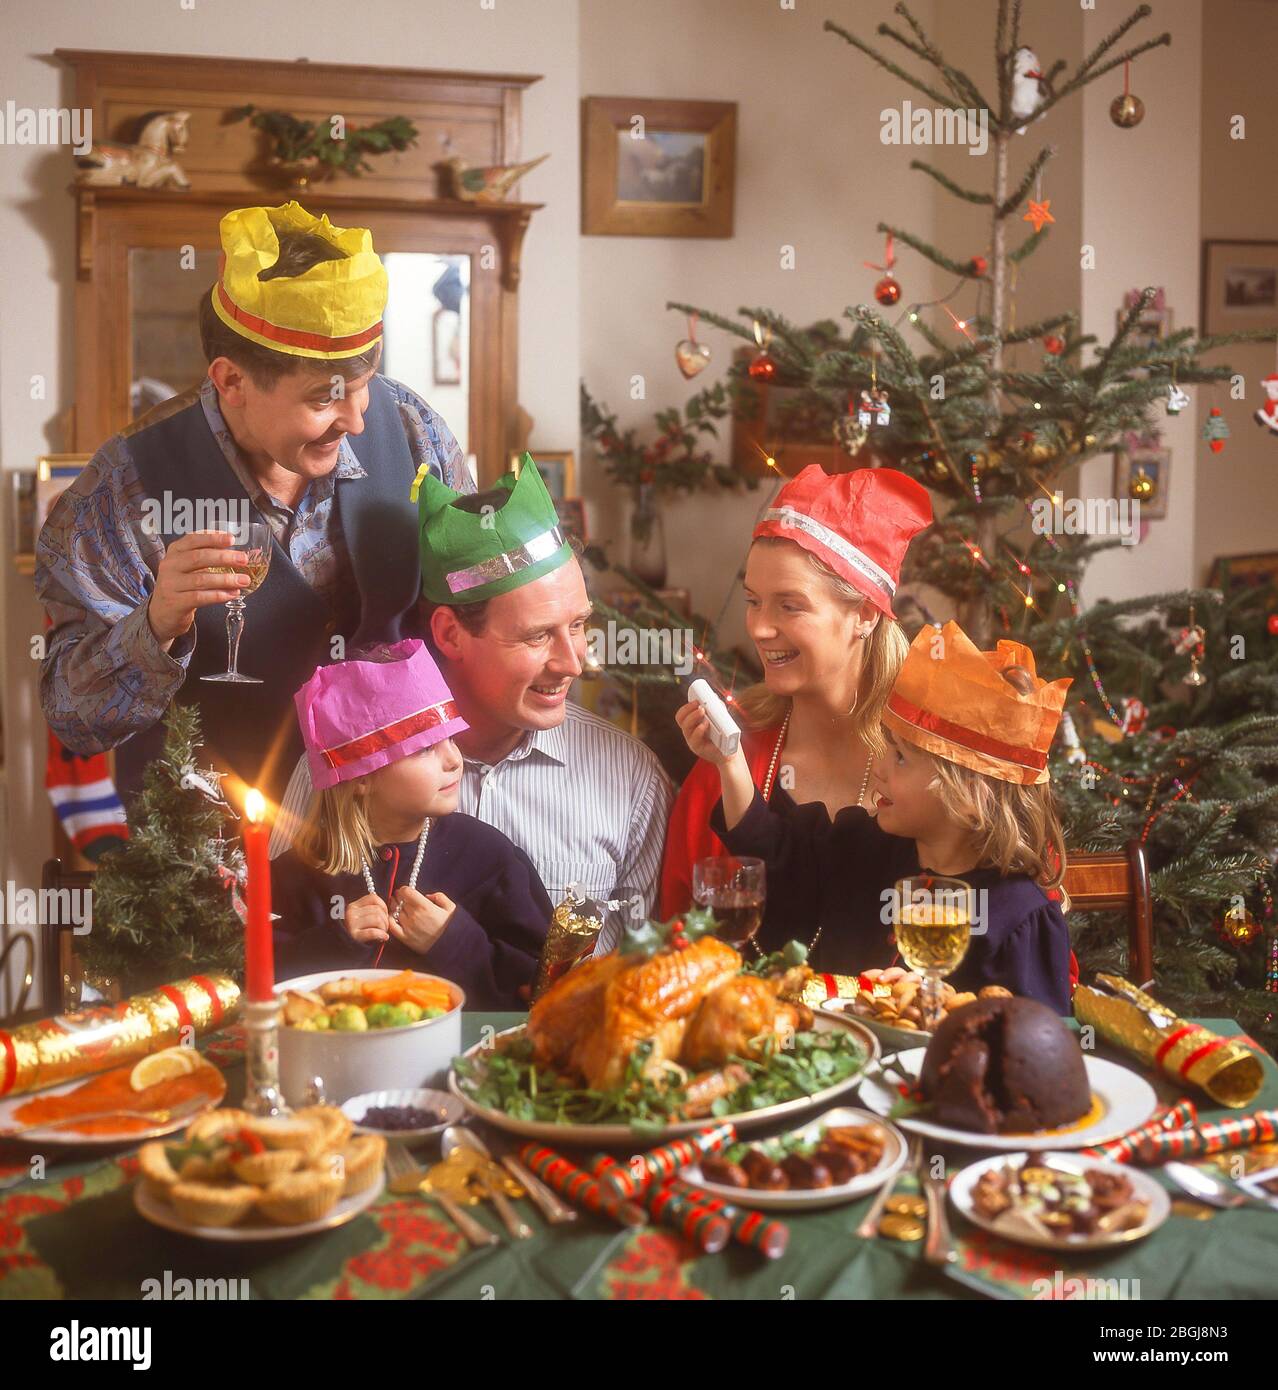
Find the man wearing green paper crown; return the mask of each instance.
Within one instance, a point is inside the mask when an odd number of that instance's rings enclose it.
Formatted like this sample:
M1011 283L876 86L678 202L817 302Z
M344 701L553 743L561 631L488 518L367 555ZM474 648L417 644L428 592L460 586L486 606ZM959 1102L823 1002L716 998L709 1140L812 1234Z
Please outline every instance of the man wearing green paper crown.
M674 789L656 757L646 746L568 699L570 685L583 671L591 604L578 560L560 529L554 505L530 455L524 454L519 466L486 492L463 496L426 471L417 479L423 600L427 607L428 635L468 730L456 740L465 760L459 809L500 829L530 856L553 899L571 884L595 899L638 892L644 913L654 910L661 854Z

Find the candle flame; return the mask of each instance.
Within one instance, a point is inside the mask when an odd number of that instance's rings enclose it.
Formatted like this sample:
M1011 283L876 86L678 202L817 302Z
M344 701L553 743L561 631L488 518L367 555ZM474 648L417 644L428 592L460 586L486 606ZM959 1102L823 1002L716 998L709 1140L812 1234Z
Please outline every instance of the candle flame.
M257 788L250 788L245 797L245 814L250 821L256 824L264 820L266 803L263 795Z

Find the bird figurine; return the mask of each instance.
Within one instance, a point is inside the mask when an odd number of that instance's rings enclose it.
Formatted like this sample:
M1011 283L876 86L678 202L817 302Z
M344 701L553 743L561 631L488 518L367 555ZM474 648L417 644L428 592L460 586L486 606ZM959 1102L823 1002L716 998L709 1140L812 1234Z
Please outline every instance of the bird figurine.
M1018 133L1025 134L1025 123L1044 99L1050 95L1050 88L1045 80L1037 55L1029 47L1021 47L1016 51L1012 78L1011 109L1012 115L1022 122Z
M470 166L460 157L454 156L444 161L453 194L459 201L500 202L513 185L525 174L548 158L548 153L539 157L516 165L482 166Z

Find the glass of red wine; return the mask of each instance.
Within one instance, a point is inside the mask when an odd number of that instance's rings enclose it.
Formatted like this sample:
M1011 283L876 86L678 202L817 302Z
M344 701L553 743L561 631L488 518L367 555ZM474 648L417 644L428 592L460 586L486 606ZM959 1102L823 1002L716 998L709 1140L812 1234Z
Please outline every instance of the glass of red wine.
M738 950L743 950L759 931L763 918L765 902L765 865L762 859L750 857L719 856L697 860L693 869L693 897L698 906L710 910L716 919L716 935Z

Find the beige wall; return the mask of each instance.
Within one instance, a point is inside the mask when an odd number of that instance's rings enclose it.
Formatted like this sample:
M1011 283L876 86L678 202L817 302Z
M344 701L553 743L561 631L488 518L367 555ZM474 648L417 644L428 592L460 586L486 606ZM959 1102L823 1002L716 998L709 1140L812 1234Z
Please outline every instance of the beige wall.
M1203 26L1202 45L1200 220L1203 239L1278 240L1278 182L1274 177L1278 154L1278 113L1275 107L1275 56L1278 52L1278 7L1267 0L1210 0L1210 23ZM1199 444L1193 553L1196 580L1204 583L1215 556L1278 550L1278 439L1258 427L1250 417L1263 399L1259 379L1278 368L1273 346L1247 345L1222 350L1217 356L1245 375L1246 399L1230 401L1227 391L1216 389L1198 411L1200 426L1209 404L1221 406L1233 434L1218 457ZM1228 130L1235 114L1246 116L1246 139L1232 140Z

